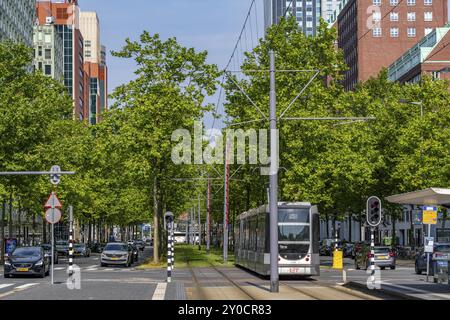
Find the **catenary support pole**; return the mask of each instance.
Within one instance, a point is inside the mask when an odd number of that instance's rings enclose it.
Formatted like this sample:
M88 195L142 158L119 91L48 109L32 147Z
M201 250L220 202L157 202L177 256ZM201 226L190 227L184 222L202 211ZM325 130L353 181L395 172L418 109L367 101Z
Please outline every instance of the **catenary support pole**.
M198 249L201 250L201 208L200 197L198 194Z
M208 177L207 197L207 209L206 226L207 230L206 231L206 252L209 253L210 251L210 244L211 220L211 198L210 200L211 194L211 181Z
M228 260L228 221L229 199L229 167L228 158L230 150L229 149L229 144L227 139L225 150L225 156L224 179L224 203L223 226L223 260L226 264Z
M270 130L271 138L270 149L271 163L269 180L270 178L270 188L269 195L270 199L269 203L270 211L270 290L273 294L279 292L278 258L278 140L277 125L276 102L275 63L275 54L272 50L269 52L270 60Z
M430 254L428 251L426 255L427 261L427 273L426 282L430 281L429 280L430 268ZM427 234L429 238L431 235L431 224L428 224L428 230ZM424 244L425 246L425 243Z

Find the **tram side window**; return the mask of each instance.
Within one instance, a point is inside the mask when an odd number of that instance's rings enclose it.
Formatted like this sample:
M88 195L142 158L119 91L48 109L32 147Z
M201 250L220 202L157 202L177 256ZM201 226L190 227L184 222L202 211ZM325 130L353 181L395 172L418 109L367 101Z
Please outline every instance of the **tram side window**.
M257 242L257 250L258 252L262 252L264 251L265 243L265 222L264 215L260 215L258 218L258 223Z
M257 239L256 235L257 229L257 218L255 215L253 218L252 216L252 221L251 226L252 224L251 235L251 245L250 250L255 251L256 249Z
M249 237L249 220L247 219L245 220L244 229L244 238L245 236L244 245L244 249L246 250L248 249Z

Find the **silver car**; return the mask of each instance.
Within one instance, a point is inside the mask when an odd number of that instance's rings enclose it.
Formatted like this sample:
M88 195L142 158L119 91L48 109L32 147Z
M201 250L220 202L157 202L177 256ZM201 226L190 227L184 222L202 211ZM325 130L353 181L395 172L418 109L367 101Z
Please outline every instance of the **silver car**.
M124 243L109 243L105 246L101 256L101 266L103 267L109 265L122 265L127 267L131 266L132 262L132 253L129 248L128 244Z
M396 257L395 253L389 247L376 246L374 249L374 264L379 267L383 271L387 266L393 271L396 267ZM359 250L357 254L355 259L355 263L356 269L360 269L363 265L367 270L370 266L371 251L369 246L365 246L363 249Z

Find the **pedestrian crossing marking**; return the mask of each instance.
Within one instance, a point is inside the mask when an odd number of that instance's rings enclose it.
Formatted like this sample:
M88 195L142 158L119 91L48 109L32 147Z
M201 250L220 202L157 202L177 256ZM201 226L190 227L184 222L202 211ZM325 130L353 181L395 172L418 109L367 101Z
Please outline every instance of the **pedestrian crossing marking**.
M167 287L167 283L158 283L152 298L152 300L164 300L165 296L165 294Z
M0 289L3 289L14 285L15 284L0 284Z

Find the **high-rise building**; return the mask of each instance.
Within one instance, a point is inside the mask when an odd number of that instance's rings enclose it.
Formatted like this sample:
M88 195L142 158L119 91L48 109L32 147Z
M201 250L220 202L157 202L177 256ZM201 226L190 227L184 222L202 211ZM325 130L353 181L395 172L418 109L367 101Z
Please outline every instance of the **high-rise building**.
M74 107L74 119L84 120L88 113L86 98L86 90L89 90L85 86L84 63L84 40L79 28L80 10L78 6L77 0L60 0L56 2L49 0L38 0L36 5L37 19L37 24L41 26L52 24L54 25L57 33L61 36L63 44L63 61L64 83L73 99Z
M447 0L343 0L338 11L334 16L336 21L330 21L338 28L338 47L343 50L345 61L349 67L344 76L344 87L348 90L352 90L359 81L365 81L378 74L383 67L388 67L403 54L417 43L421 39L435 28L443 27L448 22Z
M450 24L445 27L433 29L433 30L399 58L389 67L388 72L389 80L393 81L406 82L411 83L420 81L424 74L430 75L436 79L450 79L450 70L448 69L450 65L450 48L448 45L450 42Z
M321 15L321 0L265 0L264 3L265 26L266 28L273 24L277 24L282 16L283 17L286 12L286 16L292 15L295 16L303 32L307 35L316 35L317 29Z
M321 5L321 14L322 18L326 21L329 21L332 17L334 13L339 6L341 2L341 0L322 0Z
M36 0L0 0L0 41L11 40L17 42L22 42L31 47L33 46L33 27L35 20L35 6Z
M44 74L62 82L64 82L64 69L63 40L60 34L56 31L56 27L50 23L42 26L38 25L34 26L34 33L33 37L34 45L34 63L35 69L43 72Z
M95 12L81 12L80 19L80 29L84 39L84 69L86 76L86 88L89 88L88 97L88 116L90 124L95 124L101 121L101 115L107 108L107 77L106 54L106 48L101 45L100 36L100 25L98 17Z

